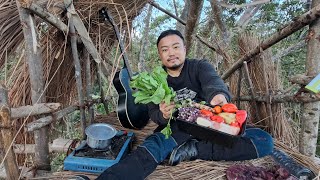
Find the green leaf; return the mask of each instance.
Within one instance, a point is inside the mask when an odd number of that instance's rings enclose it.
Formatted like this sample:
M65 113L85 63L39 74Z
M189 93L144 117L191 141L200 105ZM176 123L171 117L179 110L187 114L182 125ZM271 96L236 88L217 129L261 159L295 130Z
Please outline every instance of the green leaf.
M173 100L176 95L176 94L172 88L168 86L167 79L167 74L165 70L160 66L156 66L151 73L143 72L133 77L131 82L130 83L130 87L136 89L137 91L133 93L133 97L135 97L135 103L139 103L146 104L152 102L155 104L159 104L163 101L168 104ZM171 111L171 115L167 125L161 132L165 135L166 138L170 138L169 137L172 133L170 125L170 121L172 117L172 113Z
M161 133L164 134L166 139L168 139L172 133L171 126L170 128L170 124L169 122L165 128L161 130Z

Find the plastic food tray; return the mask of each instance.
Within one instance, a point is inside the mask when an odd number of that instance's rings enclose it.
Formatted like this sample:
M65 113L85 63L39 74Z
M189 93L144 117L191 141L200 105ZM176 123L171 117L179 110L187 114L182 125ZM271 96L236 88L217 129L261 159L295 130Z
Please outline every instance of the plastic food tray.
M185 132L199 139L204 140L210 141L214 143L218 144L231 148L235 142L237 142L239 139L243 134L246 128L246 120L243 124L238 135L231 135L214 129L201 126L195 123L188 122L180 119L176 119L178 127L181 131Z

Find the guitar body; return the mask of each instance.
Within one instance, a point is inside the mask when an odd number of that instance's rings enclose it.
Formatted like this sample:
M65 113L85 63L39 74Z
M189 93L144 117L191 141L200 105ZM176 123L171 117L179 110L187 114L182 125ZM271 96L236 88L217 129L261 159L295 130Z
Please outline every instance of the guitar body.
M132 95L132 91L129 85L130 79L128 69L124 67L119 71L115 74L115 76L113 80L113 83L119 95L117 107L117 115L120 122L123 127L127 128L136 129L140 129L144 127L148 122L149 120L148 109L147 105L143 104L135 104L134 102L134 98Z

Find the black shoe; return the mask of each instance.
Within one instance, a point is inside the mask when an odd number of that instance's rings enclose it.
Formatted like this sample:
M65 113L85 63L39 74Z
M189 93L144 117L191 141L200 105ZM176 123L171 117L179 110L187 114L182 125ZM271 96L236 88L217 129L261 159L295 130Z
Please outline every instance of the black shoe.
M195 139L192 139L185 142L179 146L174 149L171 154L169 160L169 165L174 166L178 164L182 161L187 160L187 161L191 161L196 159L198 154L198 151L196 147L196 143L199 142Z
M68 180L90 180L87 176L83 175L76 175L74 176L69 178Z

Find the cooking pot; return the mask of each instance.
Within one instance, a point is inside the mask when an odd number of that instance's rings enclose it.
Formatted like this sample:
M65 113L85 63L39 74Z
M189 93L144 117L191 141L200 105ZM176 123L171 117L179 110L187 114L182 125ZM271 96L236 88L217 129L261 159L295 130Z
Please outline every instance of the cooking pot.
M87 140L86 140L89 147L96 149L104 149L110 145L111 141L112 138L116 135L117 131L115 128L108 124L104 123L96 123L88 126L85 130L86 136L87 134Z

